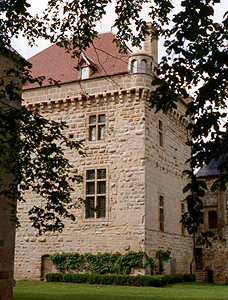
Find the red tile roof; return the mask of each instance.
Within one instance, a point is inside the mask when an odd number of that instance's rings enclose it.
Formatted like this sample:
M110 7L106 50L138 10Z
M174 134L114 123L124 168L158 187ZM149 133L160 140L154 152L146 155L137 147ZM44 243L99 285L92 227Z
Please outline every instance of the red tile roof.
M75 67L78 58L71 58L71 53L66 53L64 49L54 45L53 45L27 60L33 65L32 70L32 74L34 77L39 76L45 76L46 78L42 86L48 85L48 78L52 78L59 81L62 83L70 82L79 80L78 71ZM87 58L95 63L97 68L89 78L94 78L102 76L111 75L128 72L128 68L127 61L128 55L119 53L116 44L112 42L115 37L111 32L100 34L94 41L94 47L93 45L84 52ZM23 89L27 89L39 86L38 84L32 84L26 83L23 87Z

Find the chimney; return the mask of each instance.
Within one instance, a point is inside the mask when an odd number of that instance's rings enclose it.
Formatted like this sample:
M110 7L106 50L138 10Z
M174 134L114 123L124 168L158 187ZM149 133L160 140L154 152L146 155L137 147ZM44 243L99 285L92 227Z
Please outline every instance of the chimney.
M154 64L158 64L158 40L156 39L152 39L152 34L153 30L154 30L151 22L147 22L148 30L150 33L145 38L144 44L143 45L143 49L149 54L153 57L153 61L156 63Z

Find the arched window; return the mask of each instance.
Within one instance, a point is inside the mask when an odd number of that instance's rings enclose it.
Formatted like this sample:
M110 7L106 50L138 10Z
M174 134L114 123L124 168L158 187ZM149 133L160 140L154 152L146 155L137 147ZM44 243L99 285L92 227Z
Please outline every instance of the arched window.
M141 73L146 73L146 60L142 60L141 63Z
M131 64L131 73L136 73L137 71L137 61L135 60L133 60Z

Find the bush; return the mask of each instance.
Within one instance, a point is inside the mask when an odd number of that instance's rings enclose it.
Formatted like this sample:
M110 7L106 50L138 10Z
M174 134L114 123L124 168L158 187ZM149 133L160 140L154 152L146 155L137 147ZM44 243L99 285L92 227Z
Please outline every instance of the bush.
M194 274L185 274L184 277L184 281L187 282L194 282L196 279L196 275Z
M63 277L64 282L80 283L86 283L87 281L87 279L88 275L86 274L64 274Z
M184 281L184 275L179 274L175 274L170 276L174 278L172 278L172 283L179 283Z
M62 274L50 273L45 276L47 281L51 282L55 281L62 282L83 283L98 284L109 285L113 284L118 285L141 286L149 286L160 287L168 284L181 282L186 281L184 282L191 281L195 281L195 274L187 274L183 275L179 274L169 275L158 275L154 276L148 275L139 275L135 276L125 275L109 275L87 274Z
M104 285L110 285L114 284L115 278L117 275L102 275L100 279L100 283Z
M49 282L59 282L63 281L63 274L55 273L49 273L45 275L46 280Z
M100 280L101 275L92 274L88 274L87 277L87 282L91 284L99 284L101 283Z

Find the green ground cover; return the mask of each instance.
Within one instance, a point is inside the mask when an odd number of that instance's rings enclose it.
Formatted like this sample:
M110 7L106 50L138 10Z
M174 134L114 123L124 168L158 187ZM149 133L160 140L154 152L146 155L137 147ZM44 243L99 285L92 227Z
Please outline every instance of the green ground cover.
M228 285L218 285L206 283L187 283L173 284L173 285L160 288L152 287L139 287L119 286L97 285L81 284L67 283L30 281L17 281L14 290L14 299L17 300L99 300L156 300L163 300L167 299L180 300L200 300L204 299L208 300L215 299L228 299Z

